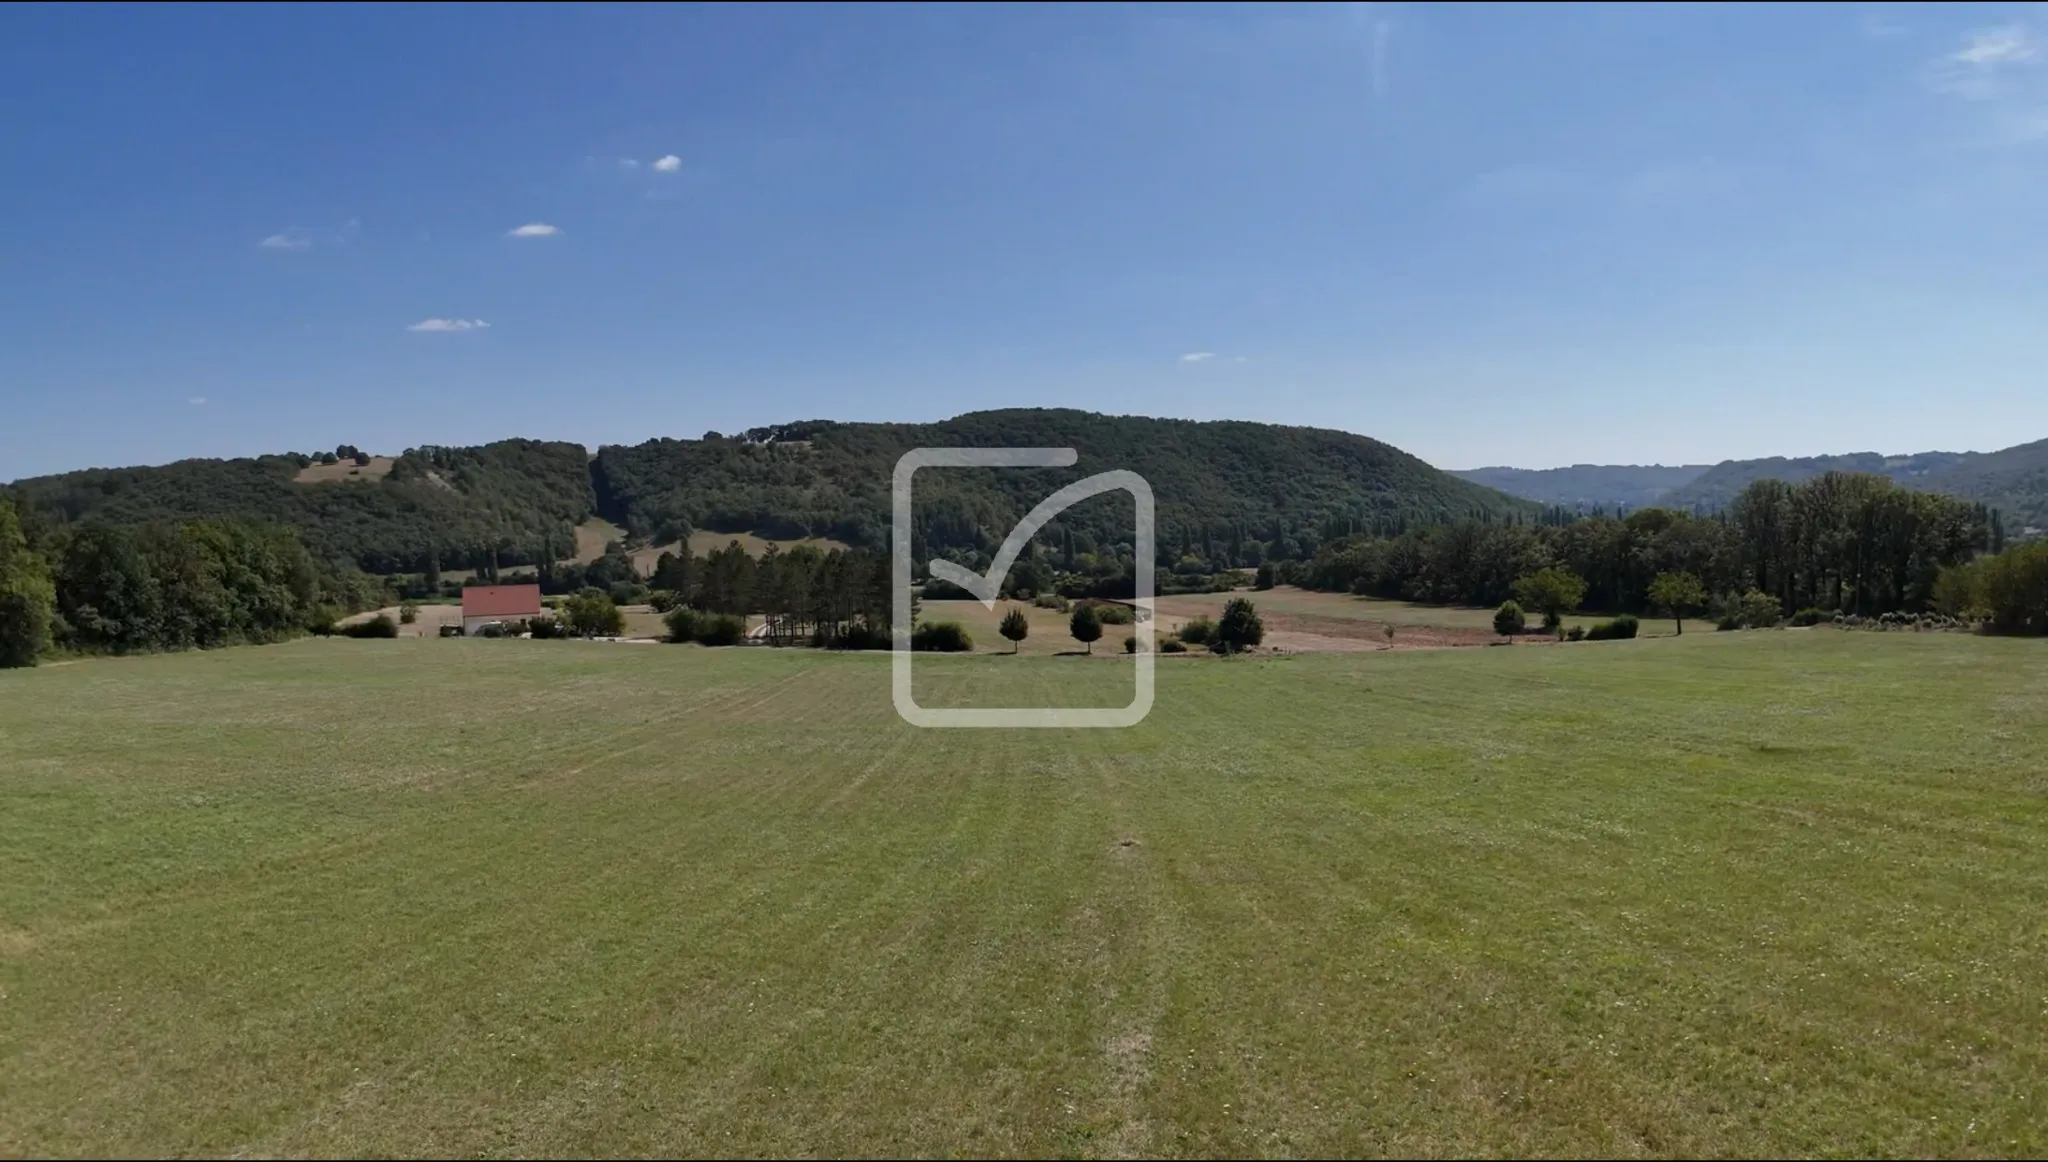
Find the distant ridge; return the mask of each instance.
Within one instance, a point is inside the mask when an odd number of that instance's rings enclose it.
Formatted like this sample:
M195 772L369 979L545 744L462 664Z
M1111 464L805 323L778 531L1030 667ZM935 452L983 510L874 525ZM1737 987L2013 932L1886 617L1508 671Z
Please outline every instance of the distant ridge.
M928 548L977 547L991 535L998 543L1017 519L1063 482L1112 467L1131 468L1150 480L1157 497L1162 566L1180 546L1234 554L1250 541L1271 552L1304 552L1326 537L1459 516L1534 516L1538 505L1452 476L1380 440L1333 430L1231 421L1202 422L1051 409L1010 409L969 413L931 425L804 421L694 439L660 439L591 451L574 443L511 440L475 447L420 447L389 458L364 455L363 472L350 475L348 446L315 458L300 453L229 460L189 460L159 467L99 469L22 480L0 488L24 503L35 520L60 523L92 518L136 522L244 515L293 525L316 554L379 572L417 571L432 557L442 567L564 559L575 554L574 527L594 514L613 521L637 538L661 545L693 529L756 533L778 540L817 535L876 550L887 546L890 476L901 453L918 446L1056 446L1077 448L1080 463L1073 470L933 471L918 478L919 534ZM1108 546L1130 539L1130 501L1119 496L1087 501L1060 518L1058 532Z
M1661 466L1580 464L1567 467L1537 470L1503 467L1453 470L1451 474L1468 481L1548 505L1558 505L1573 508L1639 508L1659 503L1667 494L1694 481L1712 467L1707 465Z

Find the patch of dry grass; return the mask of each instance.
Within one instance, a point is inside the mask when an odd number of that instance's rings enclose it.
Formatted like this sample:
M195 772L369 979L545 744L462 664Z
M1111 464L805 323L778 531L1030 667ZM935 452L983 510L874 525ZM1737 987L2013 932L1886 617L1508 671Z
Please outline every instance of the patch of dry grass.
M294 483L309 484L355 482L377 482L390 474L395 460L391 457L372 457L367 465L358 465L351 459L338 460L335 464L311 463L294 476Z

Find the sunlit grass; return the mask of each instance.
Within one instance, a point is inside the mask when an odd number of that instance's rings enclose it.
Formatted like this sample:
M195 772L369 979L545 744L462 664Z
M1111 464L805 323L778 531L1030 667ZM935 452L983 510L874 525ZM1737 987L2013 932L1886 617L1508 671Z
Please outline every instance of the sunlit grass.
M886 656L517 641L333 641L0 672L0 1154L1728 1154L2015 1155L2047 1150L2048 653L2036 641L1815 632L1732 634L1577 646L1162 662L1154 714L1126 731L917 731L892 716ZM1130 679L1126 661L919 657L925 682L1114 705Z

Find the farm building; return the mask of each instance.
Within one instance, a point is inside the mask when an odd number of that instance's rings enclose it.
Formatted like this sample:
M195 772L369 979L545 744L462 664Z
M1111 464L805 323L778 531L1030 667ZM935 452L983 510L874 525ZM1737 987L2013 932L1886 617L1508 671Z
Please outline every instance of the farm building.
M493 623L512 623L539 616L542 610L541 593L538 585L468 586L462 590L462 626L464 636L474 636L483 626Z

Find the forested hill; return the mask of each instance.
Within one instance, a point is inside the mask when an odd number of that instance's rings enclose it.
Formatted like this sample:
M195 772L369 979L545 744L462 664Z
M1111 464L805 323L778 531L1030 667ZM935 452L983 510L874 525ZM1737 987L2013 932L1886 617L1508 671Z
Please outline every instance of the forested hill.
M1661 504L1664 497L1708 472L1712 465L1583 465L1539 470L1504 467L1452 470L1451 474L1467 481L1547 504L1579 509L1634 509Z
M443 567L461 567L496 552L500 565L571 555L574 525L596 512L659 544L691 528L779 537L821 535L876 549L887 547L890 479L900 454L919 446L1076 447L1078 466L1059 470L937 470L921 473L917 483L919 535L928 547L984 547L1060 484L1111 468L1135 469L1153 485L1162 548L1258 540L1266 552L1304 555L1330 536L1470 515L1535 514L1537 505L1454 478L1385 443L1339 431L1258 424L1113 417L1068 410L1016 409L973 413L935 424L795 423L735 435L603 447L594 459L578 444L513 439L475 448L414 448L391 460L362 456L327 465L303 455L187 461L155 468L98 469L25 480L0 488L24 503L28 521L51 526L95 516L120 523L240 516L292 524L318 557L356 561L373 572L419 570L432 552ZM1114 493L1078 505L1049 533L1110 546L1131 539L1129 497Z
M1159 540L1165 549L1257 539L1271 552L1294 556L1329 536L1469 515L1535 514L1539 506L1455 478L1387 444L1340 431L1228 421L1210 422L1102 415L1064 409L1011 409L971 413L934 424L800 423L749 432L745 437L655 441L600 449L592 470L602 510L636 534L664 542L685 527L750 530L773 536L825 535L865 547L886 548L892 470L901 454L916 447L1073 447L1080 458L1072 469L963 469L922 471L916 483L918 534L929 547L991 548L1036 503L1065 483L1118 467L1145 476L1156 497ZM1071 508L1050 533L1111 545L1131 539L1132 502L1112 493Z
M543 552L561 558L573 553L573 529L593 508L587 449L574 443L509 440L478 447L410 449L396 459L326 456L331 466L304 454L225 460L193 459L158 467L89 470L24 480L0 488L20 502L31 524L61 524L92 517L120 524L239 517L283 523L298 529L305 544L319 559L354 561L373 573L420 569L431 551L439 554L442 564L456 568L498 550L504 563L527 563Z
M1884 475L1903 485L1917 487L1973 454L1968 453L1934 452L1896 456L1867 452L1794 458L1777 457L1722 462L1666 496L1665 503L1678 509L1714 511L1726 506L1747 485L1758 479L1777 479L1795 485L1832 471Z
M1979 502L2000 511L2006 526L2014 531L2048 528L2048 439L1988 453L1923 452L1904 456L1863 453L1790 459L1780 458L1724 462L1665 496L1660 503L1683 510L1716 511L1726 506L1745 486L1758 479L1775 478L1794 485L1831 471L1860 472L1886 476L1903 486Z

